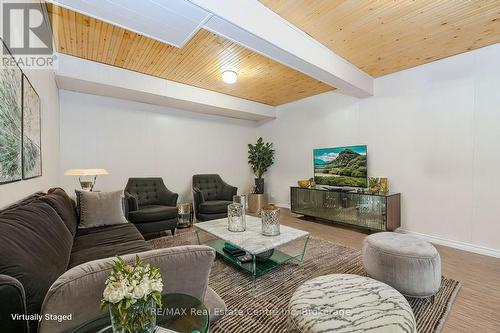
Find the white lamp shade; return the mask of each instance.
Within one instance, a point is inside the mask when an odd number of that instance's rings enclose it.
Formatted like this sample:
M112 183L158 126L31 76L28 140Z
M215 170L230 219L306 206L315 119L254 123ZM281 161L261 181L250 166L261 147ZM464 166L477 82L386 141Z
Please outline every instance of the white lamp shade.
M65 171L64 175L71 176L92 176L103 175L107 175L109 174L107 170L103 169L70 169Z

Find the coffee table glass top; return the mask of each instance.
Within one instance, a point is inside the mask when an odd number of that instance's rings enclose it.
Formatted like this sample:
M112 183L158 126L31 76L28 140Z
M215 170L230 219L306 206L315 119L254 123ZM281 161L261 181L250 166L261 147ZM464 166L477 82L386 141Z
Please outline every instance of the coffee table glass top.
M227 218L220 219L204 222L195 223L195 228L206 232L216 237L224 240L253 255L256 255L269 250L274 249L282 245L309 235L308 232L282 225L280 227L280 234L276 236L266 236L261 233L261 218L246 215L246 231L242 232L232 232L227 229L228 222Z
M209 326L209 312L202 302L192 296L178 293L172 293L162 295L163 305L163 309L158 311L165 313L156 316L158 329L154 332L169 332L168 330L181 333L207 333ZM81 326L74 331L76 333L113 333L109 313L107 310L102 316L86 323ZM163 331L161 328L169 329Z

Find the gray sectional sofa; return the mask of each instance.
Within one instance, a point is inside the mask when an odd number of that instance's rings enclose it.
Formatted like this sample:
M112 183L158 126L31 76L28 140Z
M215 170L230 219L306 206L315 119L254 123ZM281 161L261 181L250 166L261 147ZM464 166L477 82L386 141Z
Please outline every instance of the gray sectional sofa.
M208 277L215 255L211 248L204 246L184 246L153 250L132 223L83 229L78 227L78 218L74 203L62 189L55 188L46 193L37 193L10 207L0 211L0 304L0 332L70 332L85 322L103 314L99 308L105 281L109 274L114 255L120 255L126 260L132 260L137 255L151 264L159 267L165 280L164 292L175 292L188 294L200 299L213 312L214 308L225 309L224 301L212 290L208 287ZM63 322L12 320L12 314L46 314L72 314L72 320ZM218 319L214 316L210 317L212 321Z

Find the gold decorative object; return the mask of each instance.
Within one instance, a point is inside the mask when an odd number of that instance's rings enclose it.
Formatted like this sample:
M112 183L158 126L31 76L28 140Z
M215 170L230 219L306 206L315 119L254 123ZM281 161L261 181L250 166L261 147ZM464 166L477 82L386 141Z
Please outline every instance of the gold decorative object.
M311 178L309 179L310 183L310 187L315 187L316 185L314 178Z
M309 188L311 184L311 181L308 179L301 179L303 180L298 180L297 182L299 187L304 188Z
M380 179L379 177L379 182L380 192L384 194L390 193L389 192L389 185L388 178L386 177L381 177Z
M369 177L368 182L368 189L370 193L379 193L380 189L380 183L379 178L373 177Z

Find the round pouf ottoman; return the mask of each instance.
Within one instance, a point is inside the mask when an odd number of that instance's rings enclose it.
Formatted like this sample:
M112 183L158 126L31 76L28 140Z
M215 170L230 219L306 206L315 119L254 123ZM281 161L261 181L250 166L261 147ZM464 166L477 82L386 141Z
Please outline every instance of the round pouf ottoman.
M368 275L373 278L389 285L396 289L404 295L411 297L429 297L434 295L439 290L441 282L441 263L439 254L433 245L416 237L409 235L391 232L383 232L370 235L365 238L362 252L363 264Z
M310 333L319 332L325 333L330 332L340 333L347 332L374 332L393 333L400 332L411 333L416 332L416 323L411 307L405 298L396 290L385 284L368 277L348 274L333 274L318 277L308 281L298 287L291 299L289 305L289 327L292 332Z

